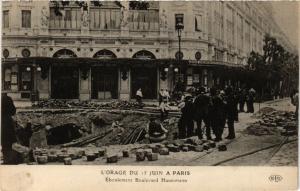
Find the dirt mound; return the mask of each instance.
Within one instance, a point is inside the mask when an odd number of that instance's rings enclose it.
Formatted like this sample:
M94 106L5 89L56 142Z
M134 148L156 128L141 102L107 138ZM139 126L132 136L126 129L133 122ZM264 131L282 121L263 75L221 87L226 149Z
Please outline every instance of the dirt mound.
M254 116L258 117L264 115L264 114L268 114L273 112L276 111L274 108L268 107L264 107L259 110L259 111L254 114Z
M273 135L281 133L283 135L286 133L290 134L292 130L293 133L297 132L297 127L298 129L296 118L293 112L282 111L278 111L274 109L269 107L264 107L266 108L263 108L255 114L255 117L259 118L260 120L252 124L248 127L247 126L246 132L247 134L260 136L263 135Z
M247 127L247 129L245 130L247 134L252 135L260 136L267 135L275 135L280 133L280 130L278 128L274 127L262 126L262 125L258 123L254 123Z

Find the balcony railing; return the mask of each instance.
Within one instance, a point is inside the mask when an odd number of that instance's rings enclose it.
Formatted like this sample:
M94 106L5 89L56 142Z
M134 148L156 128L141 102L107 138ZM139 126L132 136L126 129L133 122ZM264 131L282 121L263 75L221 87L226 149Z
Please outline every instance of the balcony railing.
M97 8L98 9L91 9L89 13L89 29L92 31L99 31L97 30L106 31L119 31L121 28L121 20L122 15L120 9L112 8L101 9ZM158 9L151 9L149 10L129 10L128 21L128 27L131 32L155 32L159 31L159 13ZM69 8L71 9L65 10L64 15L60 16L55 15L54 10L55 9L51 9L49 28L51 31L58 30L80 30L82 26L81 25L82 16L79 9L75 8Z
M130 10L129 13L129 30L132 31L159 31L159 14L158 10Z

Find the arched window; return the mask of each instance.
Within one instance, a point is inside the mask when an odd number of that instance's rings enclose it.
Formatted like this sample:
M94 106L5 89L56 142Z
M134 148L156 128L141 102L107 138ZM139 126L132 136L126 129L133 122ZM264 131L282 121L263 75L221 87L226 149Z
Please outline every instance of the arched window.
M116 58L116 56L113 52L109 50L104 49L102 50L101 50L95 53L93 57L96 58L105 58L107 59Z
M53 57L60 58L68 58L77 57L77 55L72 51L68 49L60 49L62 50L58 50L53 56Z
M139 51L133 55L133 58L144 59L155 59L155 55L149 51L143 50L141 51Z

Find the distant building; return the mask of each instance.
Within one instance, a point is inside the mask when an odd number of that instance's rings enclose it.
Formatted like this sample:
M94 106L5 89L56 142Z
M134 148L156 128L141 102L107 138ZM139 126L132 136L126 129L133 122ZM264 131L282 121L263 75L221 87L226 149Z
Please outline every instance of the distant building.
M247 57L252 50L263 53L263 36L268 33L276 37L287 50L292 50L291 44L275 22L272 16L272 6L267 2L213 2L205 1L145 2L149 4L148 10L139 10L135 4L123 1L119 3L112 1L101 2L103 6L98 6L88 1L86 9L77 5L75 1L71 1L57 12L55 8L57 1L4 1L2 6L2 89L15 99L28 99L32 96L37 96L41 99L63 99L98 100L117 99L128 100L134 97L137 89L142 88L145 99L157 99L159 89L165 88L172 91L175 87L176 82L184 77L186 87L203 85L209 87L230 84L239 85L243 82L227 71L244 66L247 61ZM175 24L177 16L182 19L184 27L181 34L181 44L182 60L178 60L175 56L179 50L178 38Z

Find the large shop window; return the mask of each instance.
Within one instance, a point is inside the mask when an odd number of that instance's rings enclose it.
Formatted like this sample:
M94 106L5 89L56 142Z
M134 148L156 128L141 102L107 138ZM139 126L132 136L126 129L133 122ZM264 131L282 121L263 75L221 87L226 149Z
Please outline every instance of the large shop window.
M137 31L142 31L146 30L155 31L159 30L159 11L157 10L130 10L129 15L129 23L130 30Z
M9 26L9 11L7 10L5 11L3 11L3 20L2 27L4 28L8 28Z
M22 27L25 28L31 28L31 11L29 10L22 10Z
M20 68L20 90L25 91L31 91L32 89L32 68L28 66L24 66Z
M3 87L2 85L3 90L11 90L11 82L12 72L10 68L5 68L1 71L3 71L2 75Z
M121 15L120 9L111 9L91 8L90 11L90 28L93 29L98 29L102 30L111 29L120 29Z
M62 11L62 15L57 15L55 14L55 10L54 8L50 8L50 28L55 29L80 29L81 27L81 11L79 7L67 7Z

